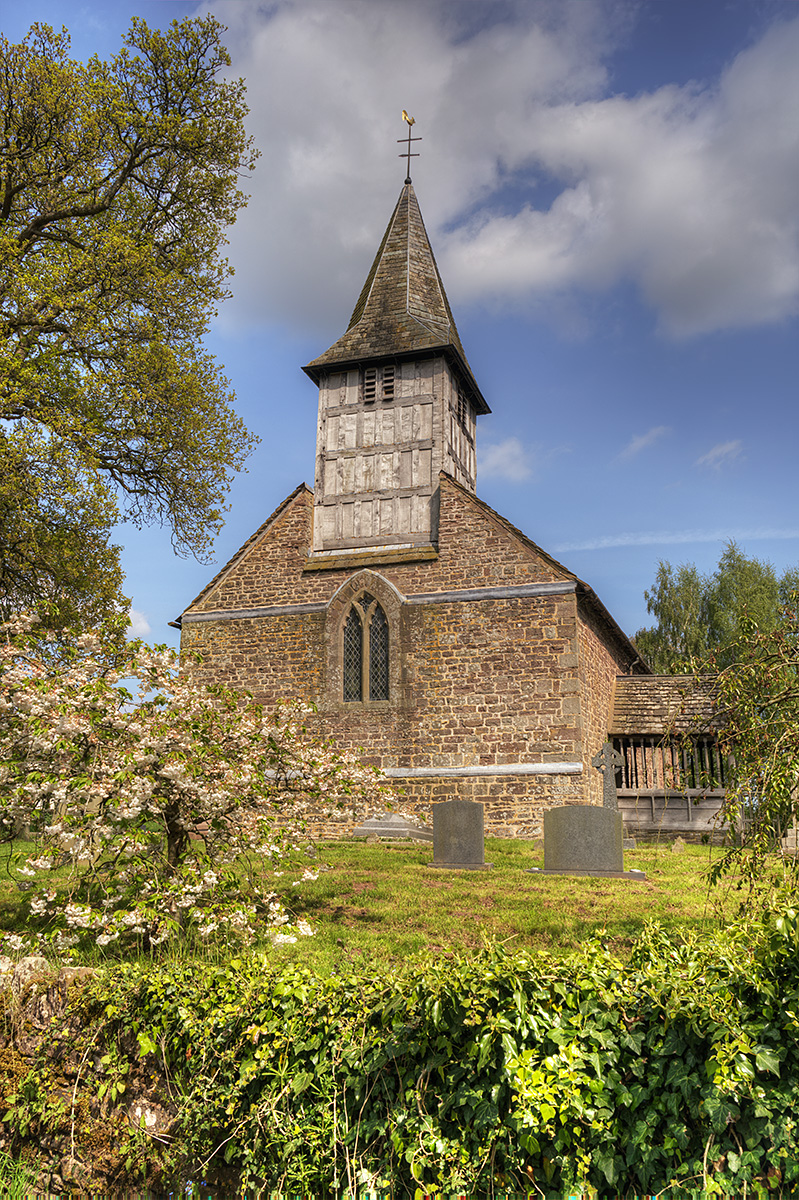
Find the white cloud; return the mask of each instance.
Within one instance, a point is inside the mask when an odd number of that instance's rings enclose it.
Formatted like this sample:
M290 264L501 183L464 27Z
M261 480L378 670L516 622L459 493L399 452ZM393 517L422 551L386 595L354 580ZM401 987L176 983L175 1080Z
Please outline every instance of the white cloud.
M405 176L397 142L406 130L400 116L403 107L416 117L421 156L411 164L428 228L437 247L444 243L442 229L528 167L525 134L532 104L577 101L596 94L606 82L606 68L600 57L617 25L616 5L603 0L528 0L516 5L455 5L438 0L335 0L287 0L270 6L218 0L208 5L230 29L225 38L233 58L232 74L246 77L251 114L247 125L265 154L246 189L253 198L231 233L230 258L236 264L235 300L222 317L227 323L265 319L329 326L329 337L339 336L349 312L342 313L342 302L354 304Z
M565 543L555 547L553 553L576 551L601 550L610 548L722 542L730 541L745 542L760 540L790 540L799 539L799 529L758 528L745 530L717 529L713 530L687 529L672 531L649 531L634 533L611 534L577 542Z
M138 610L132 608L129 610L130 632L133 637L140 638L146 637L151 632L151 628L147 619L146 615Z
M628 444L618 455L618 459L631 459L644 450L649 448L664 436L670 432L669 426L655 426L643 434L633 436Z
M251 183L252 203L232 233L231 256L237 267L236 300L222 317L227 323L268 319L321 327L331 340L343 330L342 296L354 302L404 176L395 140L402 135L401 108L416 116L421 156L412 166L421 201L450 295L456 303L495 297L518 304L631 281L654 309L664 330L675 336L780 320L799 311L799 254L796 197L799 192L799 18L780 22L734 59L720 78L703 85L671 85L632 97L610 94L606 69L621 15L635 10L608 0L453 6L440 0L282 0L269 6L219 0L210 6L228 26L234 73L247 77L251 129L265 154ZM551 203L538 202L535 179L558 189Z
M478 452L478 473L482 479L492 477L505 479L514 482L521 482L529 478L533 472L529 453L517 437L510 437L498 443L483 445Z
M696 460L696 466L703 466L718 470L741 457L742 451L742 441L738 439L716 444L706 453Z

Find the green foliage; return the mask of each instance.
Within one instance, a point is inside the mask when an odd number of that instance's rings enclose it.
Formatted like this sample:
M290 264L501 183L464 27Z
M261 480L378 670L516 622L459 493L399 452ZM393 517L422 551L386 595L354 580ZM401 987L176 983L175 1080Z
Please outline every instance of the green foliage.
M26 1200L33 1192L35 1181L35 1177L25 1164L14 1160L4 1151L0 1151L0 1194L7 1200Z
M200 1177L220 1194L383 1192L401 1196L532 1192L548 1200L570 1193L627 1196L673 1189L679 1196L794 1194L799 1184L799 920L795 909L782 909L703 943L690 938L678 944L651 925L624 966L598 941L566 961L491 947L475 958L449 954L376 978L368 971L320 977L298 963L280 969L263 957L238 958L200 973L189 966L118 968L82 994L83 1021L102 1032L103 1054L113 1045L139 1046L141 1061L169 1072L171 1094L181 1097L172 1162L161 1161L175 1183ZM5 1118L10 1129L35 1128L21 1088Z
M779 871L773 869L774 851L799 814L799 609L795 592L777 624L763 630L749 617L742 619L740 634L730 647L730 662L721 665L715 680L715 720L719 727L719 744L731 761L725 801L725 815L732 827L739 826L739 834L713 866L712 879L719 879L733 870L740 872L743 884L748 888L747 901L770 899L775 883L794 895L797 887L797 863L792 857L778 862Z
M668 562L660 560L653 589L645 591L647 610L657 618L656 626L639 630L634 636L636 646L655 672L667 674L690 670L692 662L703 661L713 653L717 665L724 666L731 662L746 618L764 632L778 622L780 609L795 582L796 570L788 570L779 581L772 565L747 556L730 540L721 556L716 571L711 575L703 576L693 564L682 564L675 568Z
M5 518L0 525L0 604L8 609L35 596L44 601L59 599L65 588L79 609L90 602L92 575L102 595L119 590L118 557L107 536L120 511L134 523L155 519L171 524L176 549L203 554L219 527L227 483L251 447L251 439L231 410L228 383L201 345L210 318L227 292L228 265L221 252L226 229L245 200L238 181L256 158L244 130L243 82L219 78L229 64L217 20L209 16L175 22L163 33L134 18L124 48L109 62L71 60L68 35L39 24L16 46L0 36L0 406L0 512ZM47 477L47 462L55 464L62 493Z
M128 602L122 595L123 577L119 559L120 547L109 544L109 529L117 517L116 506L98 475L76 460L67 445L19 422L0 429L0 619L8 619L13 612L36 608L52 616L47 624L60 622L85 627L99 622Z

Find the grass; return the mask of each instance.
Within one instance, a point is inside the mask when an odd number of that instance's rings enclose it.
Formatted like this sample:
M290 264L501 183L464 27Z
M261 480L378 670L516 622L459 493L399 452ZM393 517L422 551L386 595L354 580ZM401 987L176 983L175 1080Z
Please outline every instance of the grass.
M36 1179L35 1175L24 1162L12 1159L5 1151L0 1151L0 1195L6 1200L24 1200L33 1194Z
M317 937L281 951L288 958L300 958L327 972L344 962L389 966L421 954L476 951L487 940L501 941L514 948L531 948L557 953L571 951L602 930L614 950L623 957L646 921L657 920L676 936L688 929L710 932L724 919L725 896L708 893L709 848L687 845L676 854L667 843L625 853L625 867L645 871L646 881L530 875L524 868L543 865L543 850L538 844L517 840L487 839L486 860L494 863L492 871L457 871L431 870L432 846L419 843L324 843L320 848L321 871L317 882L302 887L301 910L317 931ZM726 906L731 912L734 902L726 897Z
M290 910L310 921L317 935L271 951L279 960L301 960L324 974L346 964L383 968L406 962L410 956L477 951L487 939L505 943L512 948L545 950L556 954L571 951L599 932L622 958L645 923L655 919L676 936L685 931L711 932L734 910L734 900L717 889L708 894L709 847L686 845L676 854L668 843L640 847L625 854L625 867L645 871L645 882L592 878L542 876L526 873L530 866L543 866L543 845L520 840L486 839L486 860L495 864L487 871L455 871L431 869L432 845L418 842L327 842L319 845L319 878L295 890L290 883L299 874L288 869L277 879L267 875L264 888L279 891ZM0 869L0 929L24 933L19 890L11 877ZM201 958L225 958L225 950L199 949ZM191 958L188 947L165 952ZM85 961L103 961L99 950ZM49 884L58 888L58 873L52 874Z

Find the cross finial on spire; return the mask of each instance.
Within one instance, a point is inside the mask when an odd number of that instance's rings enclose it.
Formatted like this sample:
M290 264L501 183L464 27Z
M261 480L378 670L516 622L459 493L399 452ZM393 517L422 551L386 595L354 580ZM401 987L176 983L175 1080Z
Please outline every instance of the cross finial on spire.
M410 157L418 157L420 154L411 152L411 142L417 140L424 140L420 137L412 137L411 133L411 129L415 122L415 118L408 115L407 111L402 109L402 118L408 125L408 131L407 138L397 139L398 144L407 141L407 149L398 156L407 158L407 174L405 184L411 184L410 161Z

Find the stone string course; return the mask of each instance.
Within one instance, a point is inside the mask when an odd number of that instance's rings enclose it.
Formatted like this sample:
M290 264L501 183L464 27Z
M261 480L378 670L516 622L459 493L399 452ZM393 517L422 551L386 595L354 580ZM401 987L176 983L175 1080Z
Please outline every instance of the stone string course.
M299 696L318 705L318 729L379 767L418 768L485 766L514 763L583 763L583 774L404 779L397 785L399 807L431 821L431 802L454 797L485 802L487 835L540 837L543 811L555 804L601 802L601 781L589 762L605 738L614 678L631 663L576 591L530 596L403 604L401 597L524 584L575 582L568 573L458 484L442 475L440 485L439 554L435 560L383 564L368 573L347 568L304 573L311 538L312 494L303 488L188 611L199 613L324 602L322 611L183 623L182 650L203 654L199 677L252 691L266 705ZM363 586L379 598L389 621L391 652L390 701L373 704L344 704L341 699L341 630L352 598ZM346 820L331 827L344 833Z

